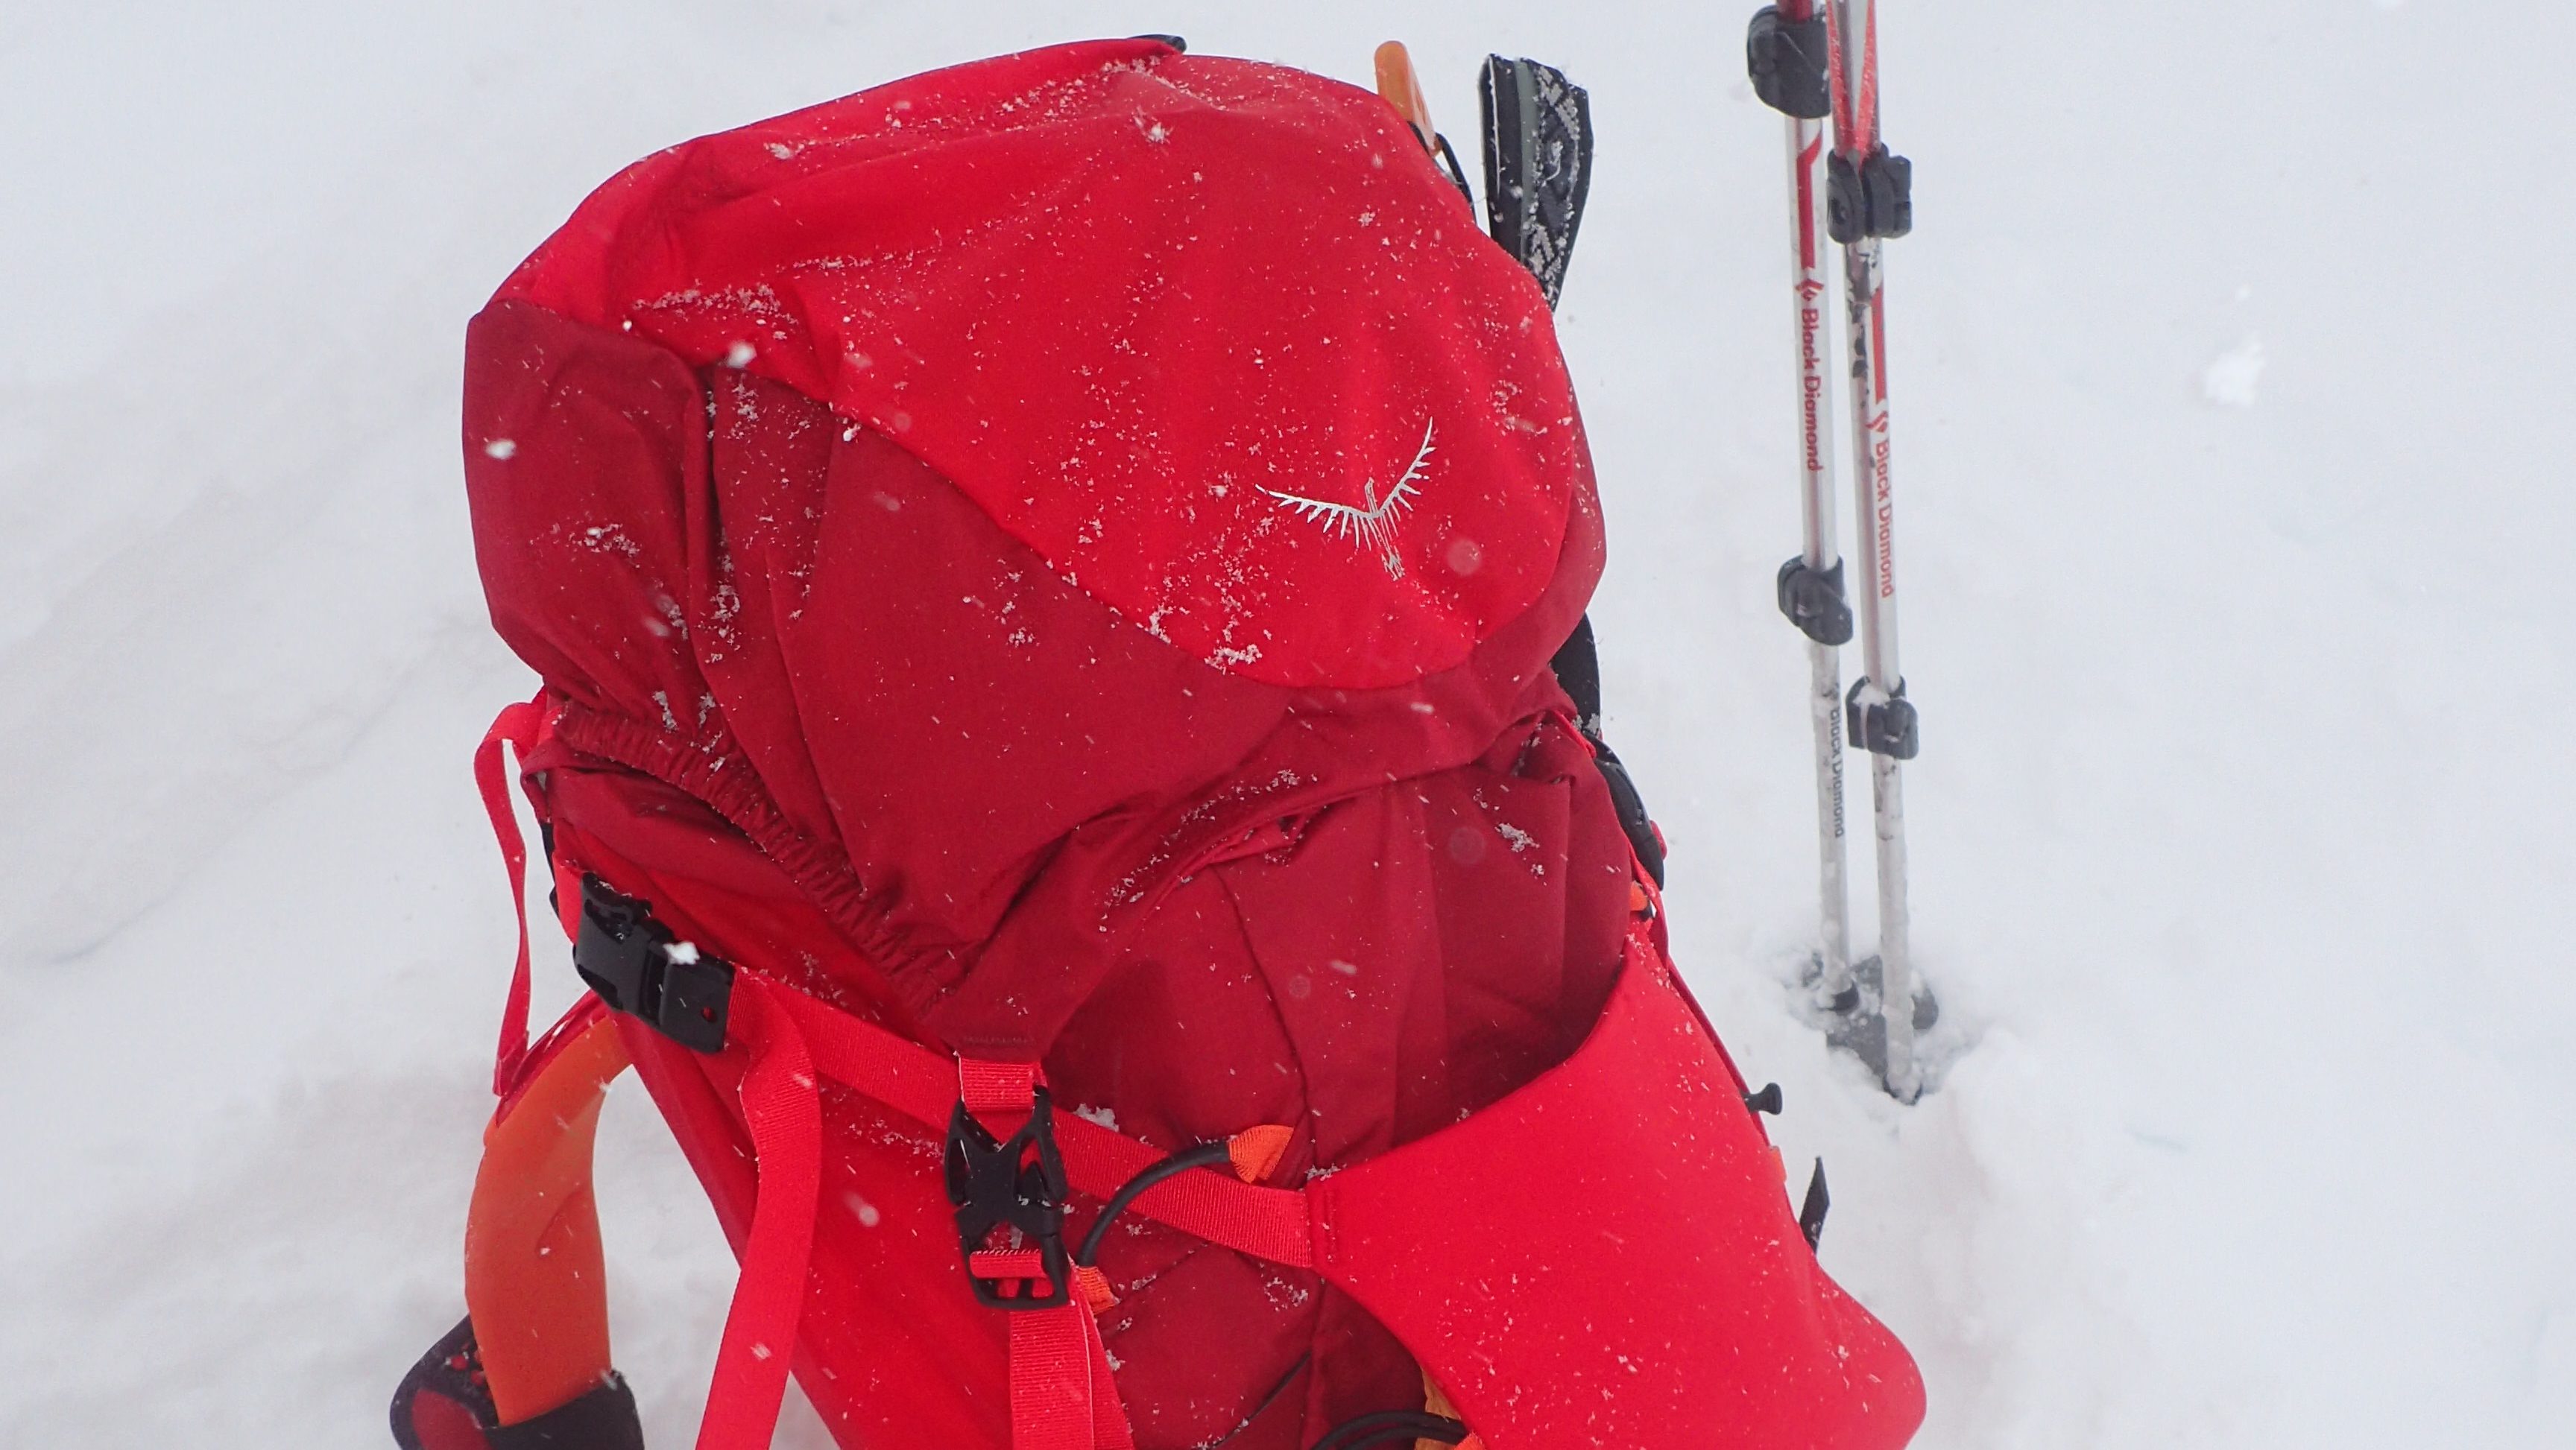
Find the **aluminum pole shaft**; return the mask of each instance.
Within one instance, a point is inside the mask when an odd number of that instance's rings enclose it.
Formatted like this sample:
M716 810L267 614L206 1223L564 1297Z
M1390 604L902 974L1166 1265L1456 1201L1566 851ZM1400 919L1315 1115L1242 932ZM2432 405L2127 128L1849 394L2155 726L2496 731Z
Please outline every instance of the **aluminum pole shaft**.
M1839 568L1840 558L1832 460L1833 408L1822 197L1827 128L1823 119L1786 116L1785 125L1792 205L1793 307L1796 335L1803 564L1822 575ZM1817 993L1829 1002L1850 986L1843 699L1838 647L1809 638L1811 732L1815 759L1820 919ZM1780 0L1781 17L1793 23L1810 21L1823 0Z
M1844 245L1845 296L1852 404L1853 472L1862 560L1856 609L1866 676L1857 690L1860 705L1882 704L1903 687L1898 643L1892 482L1881 239L1862 235ZM1887 754L1871 754L1879 916L1879 948L1888 1086L1901 1099L1911 1100L1920 1089L1914 1057L1913 986L1901 764ZM1878 146L1880 132L1873 0L1833 0L1838 81L1835 100L1836 145L1846 161L1858 169Z

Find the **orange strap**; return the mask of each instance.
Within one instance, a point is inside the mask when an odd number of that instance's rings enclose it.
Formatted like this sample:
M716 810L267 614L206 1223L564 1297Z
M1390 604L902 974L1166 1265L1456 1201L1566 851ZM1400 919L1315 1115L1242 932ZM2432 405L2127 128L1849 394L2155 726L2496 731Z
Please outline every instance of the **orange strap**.
M465 1287L468 1309L483 1351L487 1380L501 1424L515 1424L567 1404L599 1385L611 1368L601 1246L590 1181L594 1133L606 1086L629 1065L614 1024L592 997L583 1021L568 1019L541 1067L491 1120L472 1196L465 1239Z
M598 998L587 995L527 1057L511 1096L491 1122L469 1212L466 1239L466 1296L499 1423L511 1426L561 1407L598 1386L611 1369L602 1253L590 1181L596 1122L606 1088L630 1063L614 1024ZM739 1094L757 1157L759 1190L698 1439L701 1450L746 1450L767 1445L780 1407L801 1311L819 1187L820 1125L814 1072L793 1020L773 1007L774 990L761 984L736 992L734 1024L751 1057Z

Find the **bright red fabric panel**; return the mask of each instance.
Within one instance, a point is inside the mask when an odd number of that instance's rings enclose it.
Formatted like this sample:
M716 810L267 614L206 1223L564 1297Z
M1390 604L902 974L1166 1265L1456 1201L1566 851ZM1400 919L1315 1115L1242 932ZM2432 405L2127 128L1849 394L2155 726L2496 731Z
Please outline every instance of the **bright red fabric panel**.
M1799 1445L1851 1450L1900 1450L1923 1419L1924 1390L1914 1363L1892 1335L1823 1273L1790 1212L1778 1158L1739 1099L1743 1088L1641 927L1632 936L1622 979L1591 1038L1573 1058L1462 1124L1314 1184L1322 1267L1418 1353L1491 1450L1607 1445L1656 1450Z
M1273 684L1377 688L1447 668L1534 600L1556 570L1565 517L1589 471L1576 410L1540 291L1482 228L1393 111L1369 91L1287 68L1172 52L1153 40L1070 45L934 72L655 154L605 185L496 295L662 344L692 365L729 364L825 401L947 477L1053 569L1194 659Z

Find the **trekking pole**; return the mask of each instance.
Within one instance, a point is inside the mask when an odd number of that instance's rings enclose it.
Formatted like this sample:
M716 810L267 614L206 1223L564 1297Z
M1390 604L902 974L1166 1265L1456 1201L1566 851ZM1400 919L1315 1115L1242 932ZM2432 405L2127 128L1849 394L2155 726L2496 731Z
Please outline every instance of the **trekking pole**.
M1844 706L1838 650L1852 638L1854 619L1844 593L1832 475L1832 404L1825 316L1827 291L1819 211L1825 149L1824 120L1832 113L1828 22L1819 0L1782 0L1755 13L1747 37L1747 67L1757 96L1785 116L1790 190L1803 541L1801 552L1781 565L1776 581L1777 603L1784 616L1806 636L1811 675L1809 697L1816 774L1820 923L1813 982L1819 1004L1850 1009L1849 916L1845 866Z
M1881 140L1873 0L1830 0L1835 149L1828 163L1828 230L1843 247L1852 405L1854 481L1862 560L1858 610L1864 670L1847 697L1847 728L1852 745L1871 753L1879 915L1879 1016L1884 1025L1884 1082L1899 1100L1912 1101L1921 1088L1914 1056L1916 997L1911 958L1901 764L1918 754L1917 716L1907 698L1899 660L1881 241L1911 231L1910 161L1890 154Z

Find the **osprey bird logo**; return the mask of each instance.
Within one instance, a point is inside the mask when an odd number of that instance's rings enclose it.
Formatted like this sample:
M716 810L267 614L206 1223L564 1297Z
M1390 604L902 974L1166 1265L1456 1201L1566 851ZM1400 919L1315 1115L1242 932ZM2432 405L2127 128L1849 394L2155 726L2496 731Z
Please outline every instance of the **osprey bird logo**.
M1434 421L1427 420L1423 438L1411 463L1382 499L1377 496L1373 480L1363 481L1363 507L1331 502L1266 488L1262 490L1291 511L1322 528L1329 537L1349 539L1357 547L1375 549L1391 579L1401 580L1405 571L1394 541L1404 517L1410 510L1427 462L1434 451Z

